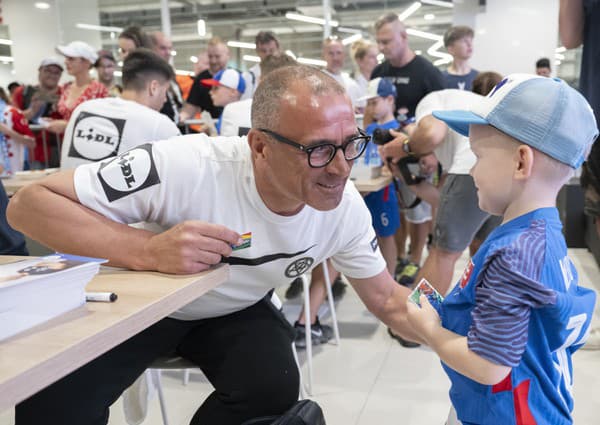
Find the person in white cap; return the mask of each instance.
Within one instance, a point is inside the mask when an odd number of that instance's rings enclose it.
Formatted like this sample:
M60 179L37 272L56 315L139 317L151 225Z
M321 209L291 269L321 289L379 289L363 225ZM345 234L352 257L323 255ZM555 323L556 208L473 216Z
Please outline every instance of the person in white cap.
M225 136L242 136L247 134L251 127L251 115L252 97L246 98L243 95L241 100L228 104L223 110L221 120L220 135ZM256 81L254 91L261 81L268 73L285 66L290 66L297 65L296 61L288 55L271 55L266 57L259 63L260 73ZM244 78L247 84L248 81Z
M224 107L229 104L240 100L241 95L245 92L246 86L245 80L239 72L233 69L228 68L220 71L215 74L213 78L201 80L201 84L207 87L210 87L210 95L213 105L217 107ZM217 131L220 135L220 130L222 119L222 113L218 119L216 126Z
M458 419L447 423L484 424L572 424L573 396L573 353L585 343L590 327L596 296L594 291L579 286L577 272L568 254L556 202L558 192L585 160L598 134L597 125L591 108L583 96L562 80L524 74L514 74L506 77L484 98L472 104L470 110L434 111L433 115L464 136L468 136L477 161L471 171L478 193L479 205L482 210L504 217L502 224L492 232L469 262L458 283L436 310L425 295L420 296L420 307L408 301L408 320L424 340L440 357L451 382L450 397Z
M59 119L60 117L56 109L58 101L62 93L62 89L59 83L63 70L63 66L62 61L55 57L49 57L41 60L38 70L38 84L34 85L25 85L16 89L12 96L12 101L15 106L21 110L30 124L39 124L41 119ZM36 145L33 151L33 157L29 157L29 164L32 169L38 169L43 167L47 163L51 166L55 166L59 164L51 162L51 158L58 158L58 155L51 155L52 152L58 150L58 146L54 137L46 137L46 148L44 148L42 132L35 132Z
M65 57L65 62L67 73L75 78L75 80L64 84L62 88L62 94L57 105L57 110L62 119L50 121L48 125L48 130L58 134L63 133L70 117L76 107L87 100L108 97L109 95L108 89L101 83L90 76L90 70L98 58L96 51L87 43L80 41L75 41L63 46L57 46L56 51Z

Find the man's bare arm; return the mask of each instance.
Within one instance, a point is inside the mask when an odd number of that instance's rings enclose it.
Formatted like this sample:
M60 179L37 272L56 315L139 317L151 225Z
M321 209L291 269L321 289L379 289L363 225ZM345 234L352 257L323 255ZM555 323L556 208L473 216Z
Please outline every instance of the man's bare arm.
M575 48L579 46L583 43L584 17L584 12L582 0L560 0L559 11L559 33L562 44L569 49Z
M415 332L407 319L407 315L406 300L411 291L407 288L395 282L389 273L386 269L379 274L371 278L365 279L349 279L353 287L363 302L374 315L392 329L394 333L399 335L406 339L424 344L424 340Z
M10 202L7 211L7 216L11 226L47 246L58 251L110 259L110 265L129 268L135 270L152 270L178 274L195 273L206 269L231 253L230 244L238 243L239 235L223 226L197 221L187 221L177 225L165 232L158 234L115 222L80 204L76 194L73 182L74 170L68 170L48 177L19 190Z

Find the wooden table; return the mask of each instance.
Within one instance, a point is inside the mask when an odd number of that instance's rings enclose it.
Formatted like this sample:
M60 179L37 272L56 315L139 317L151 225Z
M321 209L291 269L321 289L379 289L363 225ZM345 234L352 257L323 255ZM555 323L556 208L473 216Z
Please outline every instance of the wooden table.
M89 303L36 327L0 342L0 412L11 407L80 367L210 290L228 278L229 270L228 265L220 265L208 271L194 275L179 276L150 272L136 272L105 268L87 286L87 291L112 292L118 293L118 300L113 303ZM0 256L0 262L6 262L17 257Z
M368 193L378 191L388 186L392 181L392 175L382 175L376 178L368 180L357 180L353 182L359 192L364 193Z
M15 192L21 188L37 181L47 176L61 170L57 168L50 168L52 169L36 170L17 172L13 177L7 178L3 178L2 183L8 196L12 196Z

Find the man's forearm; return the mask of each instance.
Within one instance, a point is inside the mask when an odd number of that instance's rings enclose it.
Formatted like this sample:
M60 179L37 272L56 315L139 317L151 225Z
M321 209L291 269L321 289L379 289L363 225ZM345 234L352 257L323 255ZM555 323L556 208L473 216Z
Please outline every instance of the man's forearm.
M7 216L11 226L54 250L82 255L110 259L110 265L138 270L147 270L152 268L143 252L143 248L146 242L153 234L147 231L133 228L124 224L113 222L67 197L49 190L42 182L32 184L19 190L10 202L7 211Z

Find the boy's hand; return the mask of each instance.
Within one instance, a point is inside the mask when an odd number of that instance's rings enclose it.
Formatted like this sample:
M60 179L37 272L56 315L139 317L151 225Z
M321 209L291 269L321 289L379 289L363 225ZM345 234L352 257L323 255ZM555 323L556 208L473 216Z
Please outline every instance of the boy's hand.
M441 322L437 312L430 303L425 295L421 295L419 300L421 307L418 306L408 299L407 300L407 318L412 327L427 341L429 341L435 330L441 327Z

